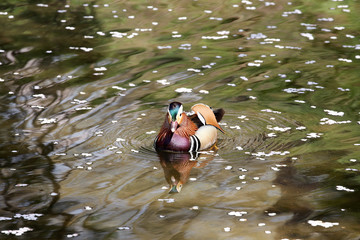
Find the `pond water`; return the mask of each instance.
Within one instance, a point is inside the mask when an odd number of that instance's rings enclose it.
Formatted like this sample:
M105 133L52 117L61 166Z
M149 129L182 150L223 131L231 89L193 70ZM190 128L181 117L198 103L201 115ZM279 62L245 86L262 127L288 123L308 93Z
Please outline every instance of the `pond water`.
M360 2L347 0L296 0L292 1L240 0L129 1L109 0L88 1L78 0L7 0L0 3L0 82L1 102L0 239L291 239L359 239L360 233L360 129L360 61L359 20ZM221 125L226 134L219 133L217 149L201 152L194 162L188 154L157 154L152 145L165 117L167 105L173 101L183 102L185 111L198 102L226 110ZM180 193L169 194L168 177L173 174L186 181Z

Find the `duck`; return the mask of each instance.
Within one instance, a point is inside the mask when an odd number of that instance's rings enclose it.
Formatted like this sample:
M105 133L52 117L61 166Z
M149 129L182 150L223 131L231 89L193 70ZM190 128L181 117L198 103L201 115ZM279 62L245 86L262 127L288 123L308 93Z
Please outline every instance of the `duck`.
M224 131L219 124L225 113L225 112L222 108L214 110L206 104L200 103L196 104L191 107L191 112L187 114L184 110L182 103L178 102L171 102L168 106L164 122L154 142L155 148L157 151L161 150L175 152L196 152L208 149L215 145L217 138L217 132L218 130L224 133Z

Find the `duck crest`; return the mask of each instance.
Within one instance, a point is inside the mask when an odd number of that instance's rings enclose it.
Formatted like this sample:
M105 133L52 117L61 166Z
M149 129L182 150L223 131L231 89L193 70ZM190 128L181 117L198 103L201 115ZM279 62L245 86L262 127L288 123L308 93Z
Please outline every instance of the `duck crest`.
M188 116L183 110L183 105L178 102L172 102L169 106L164 122L157 137L156 137L154 145L157 150L165 150L181 152L191 152L205 149L212 146L216 142L217 134L216 128L223 132L223 130L218 123L224 114L224 110L220 109L215 112L209 107L203 104L197 104L192 107L192 111L196 113Z

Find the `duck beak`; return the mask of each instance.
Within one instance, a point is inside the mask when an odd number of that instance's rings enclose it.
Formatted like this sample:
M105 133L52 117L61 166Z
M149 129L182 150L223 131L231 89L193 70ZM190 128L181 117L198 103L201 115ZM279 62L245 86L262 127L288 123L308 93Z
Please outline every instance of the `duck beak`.
M171 124L171 131L174 133L178 126L178 122L176 121L172 121Z

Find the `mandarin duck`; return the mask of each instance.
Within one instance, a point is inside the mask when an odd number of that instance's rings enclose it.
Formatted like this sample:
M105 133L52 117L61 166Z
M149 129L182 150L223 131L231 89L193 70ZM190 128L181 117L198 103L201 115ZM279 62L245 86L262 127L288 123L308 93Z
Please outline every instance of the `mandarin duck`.
M156 138L154 143L156 150L163 150L177 152L195 152L213 147L217 139L217 129L224 133L224 131L218 123L222 118L225 112L223 109L212 110L209 106L200 103L191 107L192 112L187 115L183 110L183 105L178 102L173 102L169 104L164 122Z

